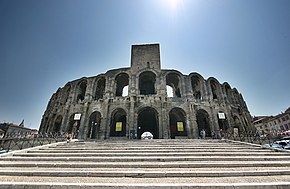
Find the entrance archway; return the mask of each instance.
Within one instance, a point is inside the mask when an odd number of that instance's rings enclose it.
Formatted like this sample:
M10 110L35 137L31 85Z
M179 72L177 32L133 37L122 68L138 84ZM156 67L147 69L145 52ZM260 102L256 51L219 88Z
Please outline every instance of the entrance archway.
M234 128L238 129L239 134L240 133L244 131L244 127L243 129L240 119L235 115L233 117L234 122L233 127Z
M60 114L56 119L54 125L54 127L53 132L58 133L56 132L60 132L62 121L63 118Z
M158 140L159 136L158 118L158 114L155 109L148 107L146 107L139 112L138 117L138 123L137 134L137 138L140 139L143 132L149 132L153 134L153 138Z
M170 131L170 137L173 139L175 139L175 136L187 136L186 123L186 115L184 111L182 109L178 108L173 108L169 113Z
M101 113L97 111L95 112L93 112L90 116L89 124L89 128L87 134L87 138L93 139L97 139L100 137L98 136L100 131L101 117Z
M125 137L126 135L126 117L127 115L124 109L118 108L112 114L110 130L110 136L113 137Z
M199 133L200 135L200 131L202 131L204 129L206 133L206 137L210 137L211 135L210 125L209 118L209 114L204 110L201 109L197 111L196 115L196 119L198 127Z

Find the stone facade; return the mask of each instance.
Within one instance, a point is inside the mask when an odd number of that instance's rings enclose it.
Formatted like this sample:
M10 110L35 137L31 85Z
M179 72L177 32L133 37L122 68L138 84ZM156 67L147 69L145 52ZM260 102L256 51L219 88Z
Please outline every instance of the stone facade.
M40 132L59 132L78 133L77 137L85 139L130 138L139 138L143 132L151 132L155 138L198 138L202 129L206 130L206 136L211 136L212 131L216 132L222 129L232 133L233 128L237 128L241 131L247 131L253 129L251 122L251 116L241 94L234 87L233 90L227 82L220 84L218 80L212 77L205 79L198 73L192 73L188 75L184 75L177 70L173 70L161 69L159 44L149 44L147 45L133 45L131 51L131 67L111 70L93 77L85 77L67 83L64 87L60 88L52 95L42 119L40 127ZM171 88L173 94L168 95L169 92Z

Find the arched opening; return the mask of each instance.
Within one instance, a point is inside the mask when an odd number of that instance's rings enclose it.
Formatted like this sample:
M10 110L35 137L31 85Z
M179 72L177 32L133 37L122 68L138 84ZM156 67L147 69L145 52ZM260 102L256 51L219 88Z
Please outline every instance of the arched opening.
M201 89L201 82L198 76L194 75L191 78L191 84L193 93L193 97L198 100L202 100Z
M219 129L223 129L221 130L226 131L228 130L228 123L226 114L222 112L219 112L217 116L218 118Z
M100 133L101 117L101 113L97 111L95 112L94 112L90 115L89 124L89 128L87 132L87 138L94 139L99 139L100 137L99 135Z
M212 98L214 99L218 99L218 91L216 82L213 80L211 80L210 83L210 85L212 93Z
M69 95L71 88L71 86L69 85L67 86L65 86L63 95L62 96L62 103L64 104L68 101Z
M237 130L239 134L240 133L244 131L244 129L240 120L238 117L239 116L234 115L233 118L234 123L233 124L234 132L237 132Z
M156 77L154 73L149 71L144 71L146 72L141 73L139 77L139 86L140 94L143 95L147 95L156 94L155 87Z
M137 134L137 138L140 139L143 132L149 132L152 134L154 139L158 139L159 137L158 117L158 114L155 109L148 107L146 107L139 112L138 117L138 123Z
M167 93L167 97L173 97L174 96L173 93L173 88L171 86L167 85L166 88Z
M178 108L174 108L169 112L169 116L170 132L170 137L173 139L175 139L176 136L187 136L186 118L186 114L182 109Z
M166 77L166 85L170 86L171 88L172 86L173 93L173 97L179 97L179 98L181 97L180 86L180 82L179 75L175 73L169 73Z
M124 73L121 73L117 75L115 81L116 79L116 96L121 96L119 97L123 96L123 91L124 87L129 85L129 78L128 74Z
M95 92L95 96L94 100L104 99L103 98L105 92L105 89L106 79L103 77L101 77L97 82L97 84Z
M83 81L79 84L79 85L77 89L77 102L82 101L84 100L87 86L87 81L85 80Z
M224 86L225 91L227 99L229 103L232 103L232 97L231 86L230 88L229 84L226 83Z
M198 127L199 133L199 135L201 131L204 130L206 134L206 137L210 137L211 135L210 123L209 118L209 114L204 110L201 109L197 111L196 116L196 120Z
M63 118L60 114L56 119L54 125L54 127L53 132L58 133L56 132L60 132L62 121Z
M77 131L79 130L80 125L80 121L81 117L80 116L81 114L75 113L71 115L69 119L69 124L67 128L66 132L69 133L73 134L75 136L77 135ZM75 115L77 114L77 116Z
M233 102L236 104L240 104L240 99L239 101L240 95L236 88L234 88L233 91Z
M113 112L112 115L111 119L110 134L111 137L125 137L126 135L126 115L127 117L125 110L119 108Z

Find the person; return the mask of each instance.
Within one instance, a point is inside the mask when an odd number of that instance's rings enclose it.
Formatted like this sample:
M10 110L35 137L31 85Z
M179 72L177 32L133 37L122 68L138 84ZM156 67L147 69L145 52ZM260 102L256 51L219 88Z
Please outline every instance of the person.
M216 134L214 130L211 132L212 139L215 139L216 135L215 137Z
M71 134L68 134L67 137L67 143L70 143L72 138Z
M224 137L224 133L222 129L220 129L219 132L220 137L218 138L223 139Z
M202 129L200 133L200 134L203 140L204 138L205 140L206 133L204 129Z

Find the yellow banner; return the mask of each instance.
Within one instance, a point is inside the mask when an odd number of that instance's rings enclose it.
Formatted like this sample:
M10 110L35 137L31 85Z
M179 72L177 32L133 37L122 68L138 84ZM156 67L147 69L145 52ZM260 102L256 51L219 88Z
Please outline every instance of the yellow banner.
M177 122L177 131L180 132L184 131L183 122Z
M119 130L119 132L122 131L122 122L116 122L116 130L114 130L118 132Z

